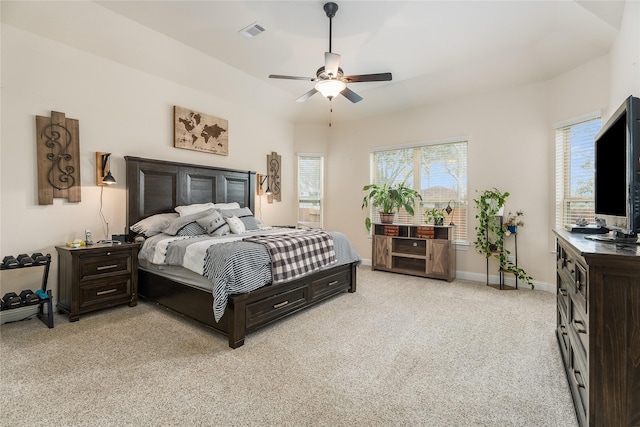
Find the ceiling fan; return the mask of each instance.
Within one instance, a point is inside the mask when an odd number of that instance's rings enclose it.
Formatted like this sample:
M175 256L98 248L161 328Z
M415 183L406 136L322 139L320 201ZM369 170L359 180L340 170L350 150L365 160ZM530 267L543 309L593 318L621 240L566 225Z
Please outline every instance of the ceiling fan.
M341 94L354 103L360 102L363 98L348 88L346 83L385 81L392 81L392 74L388 72L384 73L357 75L345 76L342 69L339 66L341 55L332 52L331 46L332 40L332 19L335 15L338 9L338 5L333 2L327 2L323 7L327 17L329 18L329 51L325 53L325 65L319 68L316 73L316 77L301 77L281 75L269 75L269 78L297 80L306 80L316 82L315 86L310 90L295 100L297 102L302 102L318 92L330 100L332 100L336 95Z

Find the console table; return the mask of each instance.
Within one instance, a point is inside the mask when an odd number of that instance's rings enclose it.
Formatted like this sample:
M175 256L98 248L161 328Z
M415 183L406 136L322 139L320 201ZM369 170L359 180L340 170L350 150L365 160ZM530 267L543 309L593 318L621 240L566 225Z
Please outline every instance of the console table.
M442 279L452 282L455 278L456 268L455 249L453 241L453 231L455 226L421 226L397 224L373 224L372 269Z

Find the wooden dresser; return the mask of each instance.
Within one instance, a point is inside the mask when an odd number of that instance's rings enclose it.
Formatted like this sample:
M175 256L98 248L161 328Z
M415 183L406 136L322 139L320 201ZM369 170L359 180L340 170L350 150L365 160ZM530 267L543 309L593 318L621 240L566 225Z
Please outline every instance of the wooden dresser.
M557 336L579 424L583 426L640 426L640 245L623 245L585 240L584 235L555 230L557 238Z
M95 244L90 246L78 248L71 248L64 246L56 246L59 262L59 286L57 307L59 312L68 312L70 321L77 321L82 314L117 305L128 304L134 307L137 303L138 257L139 244L124 243L119 245L111 244Z

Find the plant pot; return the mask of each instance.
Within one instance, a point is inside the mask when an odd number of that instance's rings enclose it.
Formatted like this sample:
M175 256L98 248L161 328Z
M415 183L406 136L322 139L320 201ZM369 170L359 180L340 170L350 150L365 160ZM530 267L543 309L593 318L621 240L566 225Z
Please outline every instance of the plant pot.
M517 228L519 228L515 225L509 225L508 224L507 229L511 234L513 234L517 233Z
M379 213L380 217L380 220L382 224L392 224L394 220L395 213L385 213L381 212Z
M439 218L441 219L435 219L434 221L434 225L438 226L442 226L444 222L444 218Z

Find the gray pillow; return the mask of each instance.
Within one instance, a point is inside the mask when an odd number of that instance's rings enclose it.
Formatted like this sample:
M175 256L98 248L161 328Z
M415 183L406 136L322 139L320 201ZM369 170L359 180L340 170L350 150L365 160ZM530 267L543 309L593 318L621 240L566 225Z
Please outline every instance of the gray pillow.
M230 228L225 219L218 211L214 211L214 212L210 214L203 218L198 219L197 222L206 232L208 234L215 236L220 236L228 234L230 232Z
M223 217L228 218L235 216L239 218L244 224L247 231L253 230L257 230L259 227L257 223L256 219L250 209L246 207L238 209L231 209L219 210Z
M180 230L186 226L197 221L199 219L207 216L216 211L213 207L204 211L189 215L179 217L175 219L168 223L162 231L166 234L173 235L177 235Z

